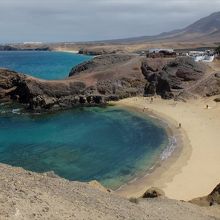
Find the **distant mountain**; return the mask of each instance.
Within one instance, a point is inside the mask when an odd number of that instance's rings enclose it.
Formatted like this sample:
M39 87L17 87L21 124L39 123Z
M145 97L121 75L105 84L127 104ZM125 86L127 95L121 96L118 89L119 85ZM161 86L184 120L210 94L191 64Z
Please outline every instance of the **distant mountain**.
M220 12L217 12L212 14L207 17L201 19L192 24L187 27L183 29L170 32L159 35L158 37L163 39L166 38L176 38L182 40L192 40L196 37L200 39L219 39L220 37Z
M194 32L205 34L210 34L215 33L215 32L220 30L220 12L216 12L207 17L203 18L199 20L193 24L187 27L184 31L193 33Z
M173 40L174 41L193 41L197 40L212 41L220 41L220 12L217 12L210 15L199 20L183 29L175 30L169 32L165 32L155 36L145 36L132 38L116 40L115 40L111 42L120 43L130 43L139 42L156 41L160 40L167 41Z

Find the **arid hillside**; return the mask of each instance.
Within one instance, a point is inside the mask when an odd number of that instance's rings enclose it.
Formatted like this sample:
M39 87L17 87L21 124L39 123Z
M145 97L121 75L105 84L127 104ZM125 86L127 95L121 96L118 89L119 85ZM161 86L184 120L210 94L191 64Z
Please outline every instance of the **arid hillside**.
M52 173L42 174L38 174L26 171L20 168L16 168L0 164L1 179L0 184L0 216L1 220L10 220L15 219L24 220L29 219L38 220L56 220L60 219L73 220L80 220L84 219L99 220L131 219L156 220L160 219L175 220L217 220L218 214L216 207L201 207L187 202L171 200L165 197L128 200L104 189L101 185L96 182L89 183L71 182L56 176Z

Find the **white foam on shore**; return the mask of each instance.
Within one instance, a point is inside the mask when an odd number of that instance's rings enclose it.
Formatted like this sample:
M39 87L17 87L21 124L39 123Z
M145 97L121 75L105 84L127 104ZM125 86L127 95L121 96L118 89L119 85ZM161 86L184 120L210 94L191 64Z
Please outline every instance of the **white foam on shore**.
M20 111L20 109L12 109L12 113L15 114L21 114Z
M160 160L155 163L152 167L148 168L147 172L143 177L145 177L149 176L151 172L155 169L158 163L160 163L160 161L164 161L168 159L168 158L172 156L173 153L178 145L177 144L177 137L175 136L171 136L170 135L168 144L164 150L161 154L160 156ZM124 187L133 183L139 179L141 178L143 178L142 177L138 177L138 176L134 178L126 183L125 183L122 185L117 189L115 190L117 191L121 190Z
M177 138L175 136L171 136L170 138L169 136L169 143L168 145L162 153L160 157L160 158L162 161L166 160L172 155L175 150L177 146Z

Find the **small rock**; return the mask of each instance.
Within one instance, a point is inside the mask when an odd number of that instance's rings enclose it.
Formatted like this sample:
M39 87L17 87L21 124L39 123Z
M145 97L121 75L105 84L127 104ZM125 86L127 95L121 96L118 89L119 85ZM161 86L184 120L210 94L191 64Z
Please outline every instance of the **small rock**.
M216 102L220 102L220 97L213 100Z
M165 195L164 191L161 190L157 188L153 187L149 189L144 193L145 194L141 197L144 198L155 198L163 196L165 196Z

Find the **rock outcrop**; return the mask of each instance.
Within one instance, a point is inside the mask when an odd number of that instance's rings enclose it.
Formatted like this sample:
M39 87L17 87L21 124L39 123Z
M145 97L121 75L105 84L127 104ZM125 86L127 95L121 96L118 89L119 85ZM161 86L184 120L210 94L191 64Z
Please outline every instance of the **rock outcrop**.
M131 55L123 55L115 54L111 55L109 54L107 55L99 56L89 61L83 62L85 63L80 64L75 67L73 67L69 74L70 77L80 73L83 72L89 71L89 72L102 70L106 68L110 68L114 65L129 61L130 60L135 57Z
M167 63L164 63L166 60L161 61L161 59L148 59L142 63L142 71L144 75L149 83L146 85L145 92L146 95L152 95L157 94L164 98L173 98L176 93L181 91L186 90L192 85L202 79L205 74L206 70L206 66L203 64L194 62L192 58L187 57L183 57L167 61Z
M149 189L144 193L145 194L141 197L144 198L156 198L165 196L164 190L163 192L162 190L158 188L153 187Z
M215 96L220 94L220 79L216 73L209 75L202 80L201 80L199 84L198 84L192 88L191 87L191 92L192 92L199 95L204 97L208 97Z
M79 50L79 54L81 54L95 56L109 54L115 54L121 51L117 49L114 49L106 47L97 47L93 46L95 47L86 47L82 48Z
M0 98L6 98L6 97L24 104L30 109L34 110L51 109L70 108L74 106L85 106L104 105L107 101L139 95L143 95L145 85L146 81L143 76L139 67L140 63L136 56L124 55L112 55L112 57L106 56L94 58L94 60L77 67L70 72L72 76L65 80L54 81L42 80L4 69L0 70Z
M42 45L37 46L33 44L17 44L13 45L0 45L0 51L49 51L51 50L49 46L47 45Z
M96 57L92 60L79 65L73 68L70 73L68 78L63 80L42 80L32 77L4 69L0 69L0 99L6 98L19 101L27 106L27 108L34 110L51 109L59 109L70 108L76 106L85 106L104 105L109 101L114 101L125 98L135 96L148 96L159 95L164 99L179 98L184 99L195 95L204 96L220 95L220 79L218 74L206 74L207 70L205 64L195 62L191 59L186 57L174 59L157 58L153 59L129 54L112 54Z
M2 46L4 45L0 45L0 51L17 51L18 49L17 48L12 46L6 45Z
M105 104L105 99L100 95L94 93L92 88L86 86L83 82L77 81L47 81L41 80L11 71L3 69L4 70L0 69L0 98L5 99L7 98L21 103L26 105L28 109L35 110L49 109L54 108L54 109L69 108L73 106L84 105L97 105Z

